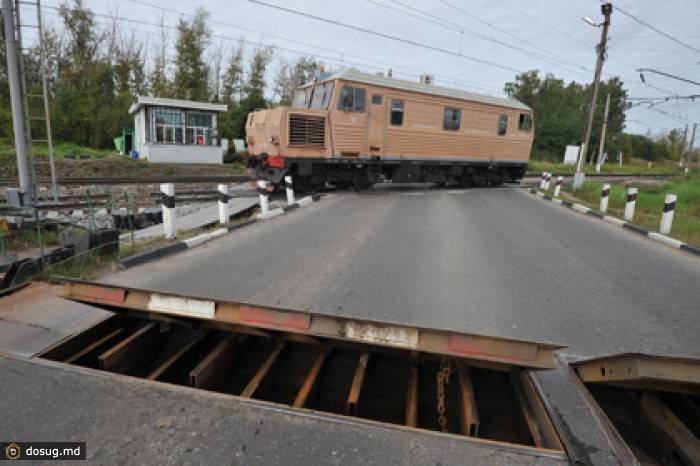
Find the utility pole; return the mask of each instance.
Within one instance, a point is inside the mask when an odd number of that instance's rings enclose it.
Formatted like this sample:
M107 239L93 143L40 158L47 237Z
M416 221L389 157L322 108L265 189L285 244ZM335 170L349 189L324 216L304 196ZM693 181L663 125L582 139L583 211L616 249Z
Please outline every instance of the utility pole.
M10 96L13 119L13 124L20 190L20 201L23 206L31 203L31 182L28 159L27 157L22 97L18 59L18 52L15 40L15 25L13 13L13 0L3 0L2 6L5 32L7 63L7 69L10 91Z
M576 174L574 180L574 188L581 188L585 179L583 168L591 134L599 87L601 74L607 46L608 35L608 31L610 24L610 18L613 8L611 3L606 3L600 6L605 19L602 25L602 30L601 41L597 49L598 54L593 85L593 93L589 109L585 134L578 157Z
M679 162L679 166L680 168L683 164L686 147L688 131L688 125L686 124L683 135L683 137L681 149L681 154Z
M692 161L692 155L694 144L697 126L697 123L694 123L688 152L688 161L687 165L689 168ZM700 155L698 161L700 167Z
M602 126L600 142L598 156L596 166L596 172L600 172L601 167L606 134L608 119L610 103L610 93L607 93L607 95L604 113L604 117Z

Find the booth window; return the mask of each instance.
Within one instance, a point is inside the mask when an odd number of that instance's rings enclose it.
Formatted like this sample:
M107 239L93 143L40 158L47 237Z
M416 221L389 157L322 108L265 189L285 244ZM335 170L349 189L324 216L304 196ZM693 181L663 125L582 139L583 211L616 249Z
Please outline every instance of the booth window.
M356 88L348 86L344 86L341 90L338 102L338 110L348 111L363 112L365 111L365 103L366 93L364 88Z
M404 102L401 100L392 100L391 105L390 124L394 126L402 126L404 117Z
M532 125L532 119L531 115L527 114L520 114L519 117L518 129L522 131L531 131Z
M499 117L498 130L498 135L502 136L506 135L507 129L507 123L508 119L507 115L502 115Z
M179 109L157 108L154 110L156 137L156 142L163 143L183 143L183 128L182 113Z
M458 131L460 127L461 114L461 110L448 107L444 108L443 128L444 130Z

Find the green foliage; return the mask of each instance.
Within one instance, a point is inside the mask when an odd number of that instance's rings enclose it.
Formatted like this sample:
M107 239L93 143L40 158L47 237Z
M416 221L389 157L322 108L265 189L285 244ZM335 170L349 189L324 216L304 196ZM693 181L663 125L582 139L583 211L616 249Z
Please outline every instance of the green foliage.
M533 109L535 122L535 134L533 148L533 157L542 160L561 161L566 145L579 145L583 138L588 107L592 90L590 85L586 86L573 82L568 84L549 73L542 79L537 70L526 72L516 76L515 82L509 82L505 84L504 90L508 96L520 101ZM612 78L600 85L598 105L602 106L596 111L589 145L591 149L589 153L597 152L603 116L602 104L604 105L606 94L610 94L611 100L605 149L609 154L617 151L624 126L624 112L629 106L623 84L618 78Z
M297 88L302 85L311 82L319 65L313 57L300 57L294 64L281 59L280 69L275 82L275 93L279 98L280 105L290 105L294 94Z
M209 40L211 33L207 24L209 13L200 7L196 11L193 19L189 22L180 18L176 45L175 72L172 83L174 97L199 101L207 101L209 96L208 80L210 71L204 60L204 52Z

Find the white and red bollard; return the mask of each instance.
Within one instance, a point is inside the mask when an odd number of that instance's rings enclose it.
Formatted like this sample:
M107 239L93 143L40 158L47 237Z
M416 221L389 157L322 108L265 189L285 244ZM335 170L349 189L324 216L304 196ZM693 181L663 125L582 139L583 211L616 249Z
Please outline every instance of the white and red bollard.
M626 221L630 221L633 219L636 202L638 189L631 187L628 189L627 200L624 213L624 218Z
M260 194L259 198L261 209L261 213L264 215L269 212L269 192L267 189L268 182L264 180L258 180L257 182L259 194Z
M541 176L540 189L545 189L547 172L543 172Z
M610 194L611 186L610 184L603 184L601 195L600 204L600 209L599 209L602 213L606 213L608 208Z
M169 239L176 238L178 233L176 217L174 184L170 183L160 185L163 223L165 238Z
M552 173L547 172L549 173L546 174L545 183L545 191L548 191L550 188Z
M561 189L563 182L563 176L559 176L557 179L554 190L554 197L557 198L559 197Z
M285 179L284 177L286 191L287 203L289 205L295 204L295 200L293 186L293 181L291 176L285 176Z
M227 223L229 219L228 210L228 205L229 195L228 186L225 184L218 184L218 200L219 222L223 224Z
M674 215L675 207L677 196L673 194L666 194L663 212L661 220L660 229L660 233L667 235L670 233Z

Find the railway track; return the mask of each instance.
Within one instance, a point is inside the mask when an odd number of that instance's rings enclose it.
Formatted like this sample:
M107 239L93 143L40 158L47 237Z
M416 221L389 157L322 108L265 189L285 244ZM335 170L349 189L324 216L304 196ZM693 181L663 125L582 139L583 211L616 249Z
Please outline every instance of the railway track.
M158 176L136 177L130 178L118 177L63 177L56 179L59 185L68 186L113 185L150 184L161 183L222 183L226 182L233 183L237 183L251 181L250 177L246 175L208 175L204 176L200 175L160 175ZM0 186L11 186L17 184L17 178L2 178L0 181ZM36 184L45 185L50 185L51 181L48 179L39 179Z

